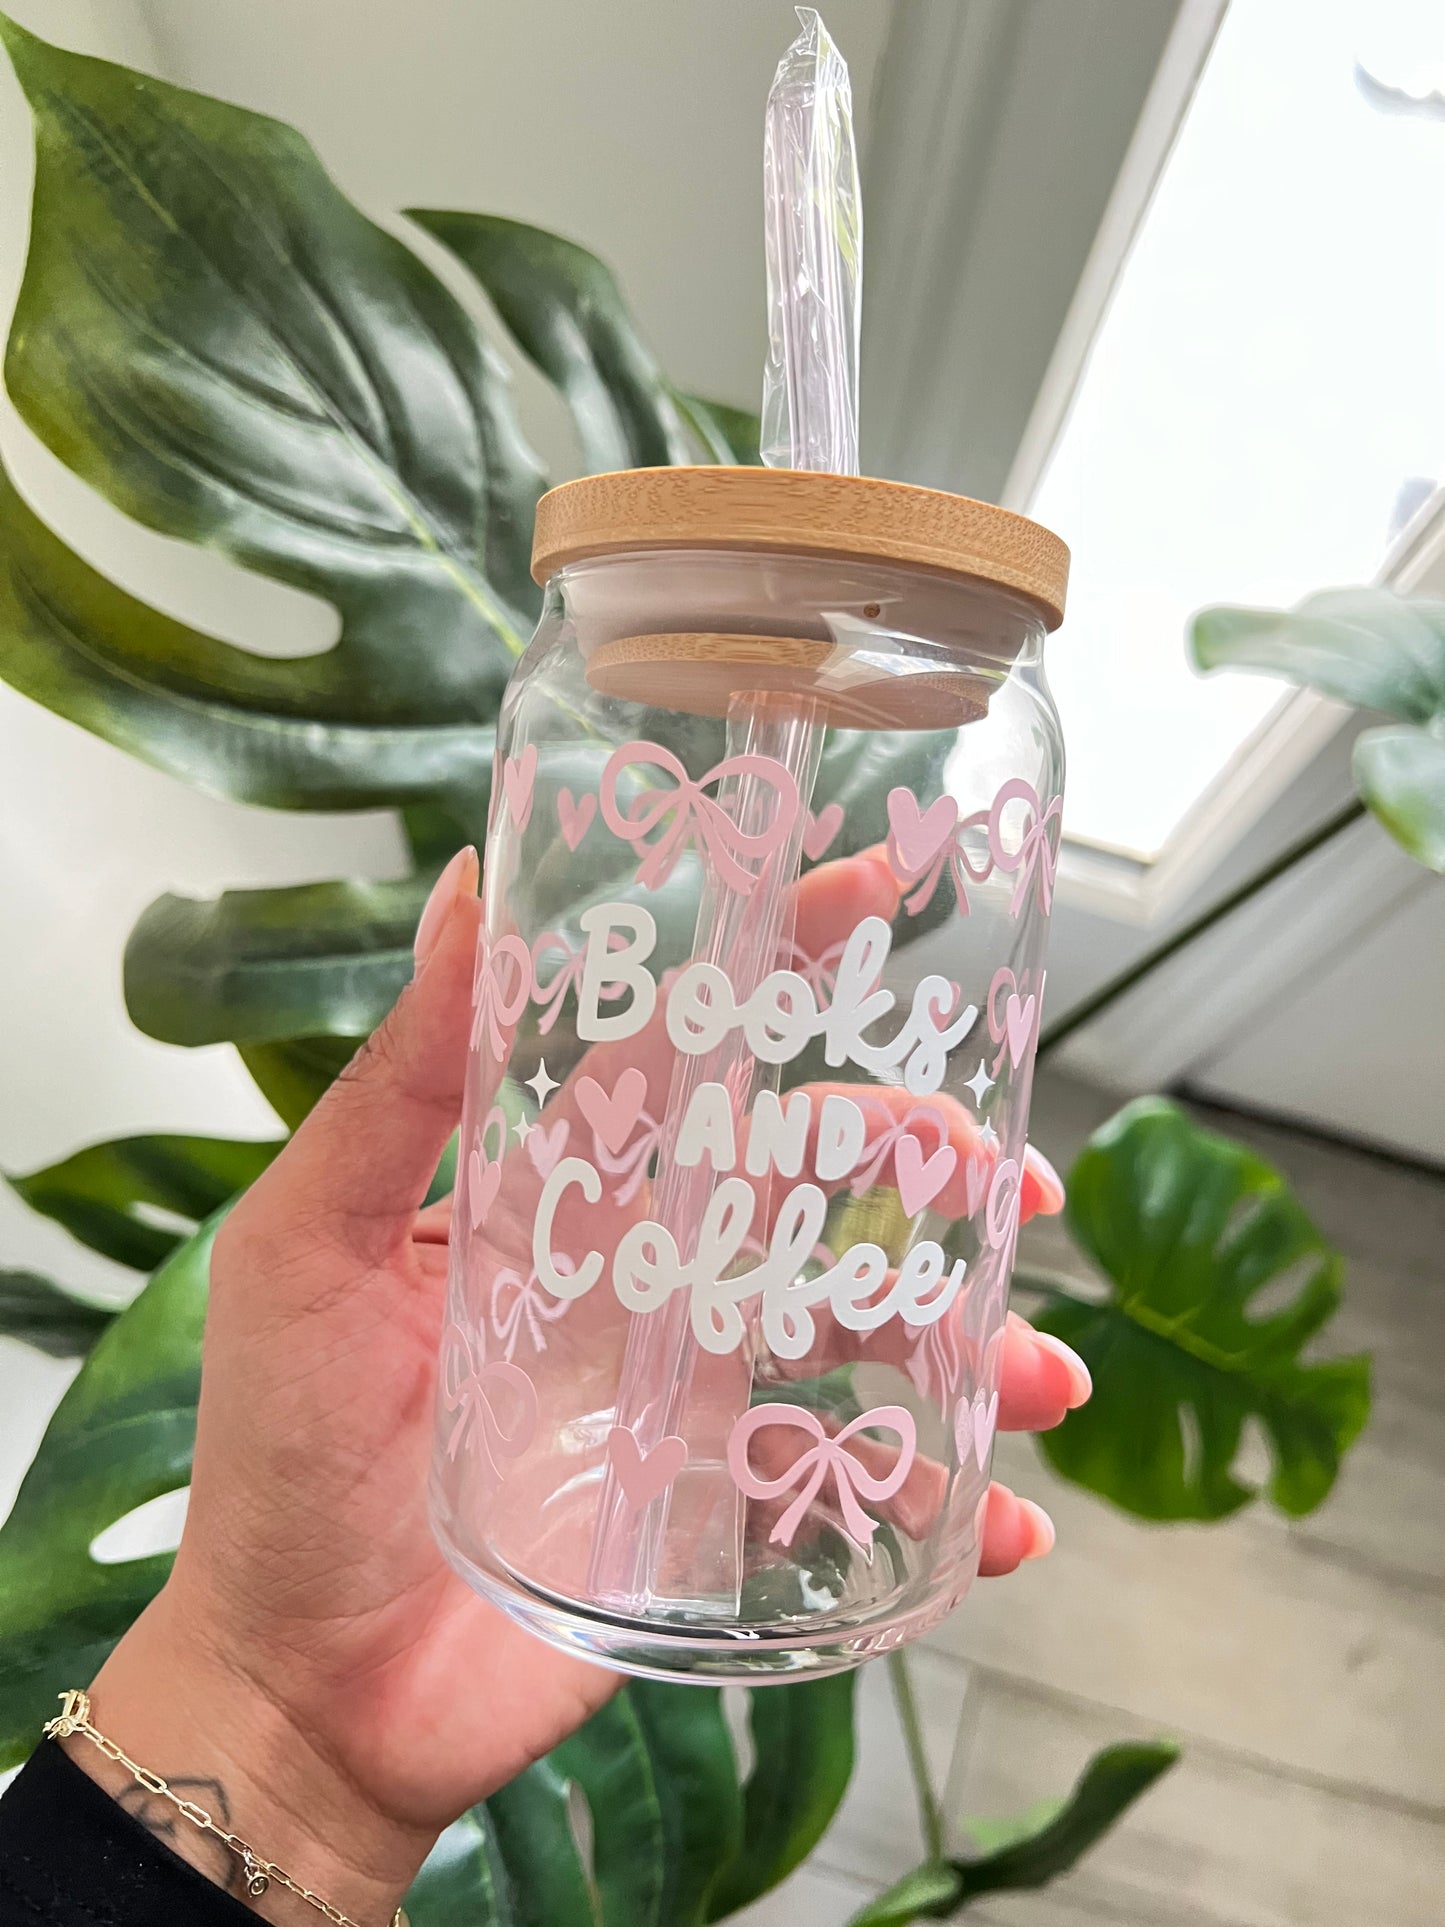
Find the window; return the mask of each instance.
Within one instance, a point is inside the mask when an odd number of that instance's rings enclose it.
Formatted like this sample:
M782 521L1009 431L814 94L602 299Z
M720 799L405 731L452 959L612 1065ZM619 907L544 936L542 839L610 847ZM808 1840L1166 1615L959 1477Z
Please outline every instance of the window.
M1194 677L1183 649L1189 614L1209 601L1288 603L1316 588L1372 578L1398 518L1445 469L1445 108L1425 97L1445 89L1445 11L1438 0L1232 0L1090 352L1068 417L1028 507L1070 542L1076 559L1068 619L1048 655L1069 741L1068 834L1149 863L1280 700L1280 687L1249 676Z

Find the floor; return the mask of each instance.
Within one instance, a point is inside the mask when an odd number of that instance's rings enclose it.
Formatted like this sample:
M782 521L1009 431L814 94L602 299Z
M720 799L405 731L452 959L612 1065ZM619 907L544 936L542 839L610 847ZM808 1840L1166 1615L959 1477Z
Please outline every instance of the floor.
M1445 1917L1445 1219L1445 1180L1271 1127L1201 1115L1256 1147L1291 1177L1308 1211L1348 1256L1346 1301L1333 1333L1338 1350L1370 1349L1376 1360L1374 1416L1327 1504L1295 1524L1258 1506L1213 1528L1146 1528L1054 1478L1027 1439L1002 1442L999 1475L1047 1505L1060 1531L1054 1555L1007 1581L986 1582L915 1656L916 1677L939 1782L953 1765L954 1811L1004 1814L1065 1791L1089 1755L1114 1739L1166 1734L1184 1743L1184 1758L1078 1870L1046 1891L981 1903L963 1917L1001 1927L1436 1927ZM921 1858L916 1820L885 1673L875 1666L862 1677L859 1768L847 1803L810 1864L742 1919L750 1927L840 1927L864 1900ZM1063 1168L1113 1102L1090 1087L1040 1078L1033 1136ZM1032 1248L1048 1265L1079 1265L1056 1227Z

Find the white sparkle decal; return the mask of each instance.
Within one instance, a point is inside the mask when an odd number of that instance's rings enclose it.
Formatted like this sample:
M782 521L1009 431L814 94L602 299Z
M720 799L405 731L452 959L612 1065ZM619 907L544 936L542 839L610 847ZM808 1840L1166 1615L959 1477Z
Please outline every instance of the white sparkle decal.
M544 1059L540 1059L538 1071L532 1079L526 1080L527 1086L535 1091L539 1108L544 1108L549 1094L560 1087L559 1083L548 1075Z
M993 1087L996 1080L988 1075L984 1061L981 1057L974 1077L966 1082L965 1087L973 1092L976 1108L981 1107L985 1094Z

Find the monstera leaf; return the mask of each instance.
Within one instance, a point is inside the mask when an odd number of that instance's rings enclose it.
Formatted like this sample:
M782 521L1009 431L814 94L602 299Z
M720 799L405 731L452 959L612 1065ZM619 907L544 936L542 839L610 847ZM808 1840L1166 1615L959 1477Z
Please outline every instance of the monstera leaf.
M1038 1889L1071 1869L1178 1758L1178 1748L1161 1743L1115 1745L1095 1756L1066 1800L1046 1802L1018 1818L1002 1821L971 1820L965 1825L977 1849L971 1856L928 1860L852 1917L847 1927L907 1927L916 1920L949 1920L978 1897L993 1893Z
M846 1673L782 1692L769 1688L751 1694L750 1721L756 1767L744 1791L744 1846L714 1896L707 1918L714 1921L740 1909L786 1877L820 1841L846 1789L853 1765L853 1675Z
M666 378L635 326L612 270L577 243L524 223L466 212L410 209L408 216L442 243L477 279L519 346L567 400L588 472L693 462L700 446L711 460L727 464L759 464L759 419L745 411L678 392Z
M1410 855L1437 872L1445 872L1445 600L1402 597L1384 589L1367 587L1327 591L1308 597L1291 612L1217 606L1199 613L1191 627L1191 648L1201 669L1229 667L1263 671L1357 706L1382 711L1399 721L1367 730L1356 739L1353 755L1355 780L1363 800Z
M0 1337L10 1338L56 1359L83 1356L112 1321L116 1308L74 1292L32 1272L0 1269Z
M531 1766L506 1788L464 1816L443 1834L406 1899L406 1910L413 1927L604 1927L595 1885L580 1851L572 1823L569 1784L548 1759Z
M519 222L473 213L411 209L408 216L444 244L475 276L520 347L567 400L589 472L685 464L695 459L697 445L674 391L635 328L612 270L587 250L555 234Z
M30 254L6 363L8 386L24 418L61 459L132 517L326 599L340 619L335 646L284 661L231 646L147 607L74 556L0 476L0 675L39 702L196 787L248 802L306 810L393 806L402 811L419 874L396 885L337 883L152 905L135 932L125 962L129 1008L139 1027L172 1044L233 1042L286 1123L295 1122L391 1002L406 979L410 935L430 878L460 842L484 837L498 699L538 606L529 571L532 513L544 479L516 427L505 369L468 313L416 254L350 206L301 136L279 122L48 44L0 16L0 30L35 114L38 156ZM757 418L678 391L656 365L608 268L582 247L524 224L467 213L418 210L413 216L478 279L505 328L564 396L586 466L757 459ZM890 787L936 788L950 736L833 736L825 781L847 809L847 845L882 838Z
M91 1552L96 1537L144 1503L189 1483L213 1219L170 1257L131 1305L108 1325L64 1395L0 1534L0 1771L23 1760L66 1685L93 1677L111 1647L158 1589L170 1568L168 1554L102 1564Z
M1346 1450L1366 1421L1370 1402L1368 1359L1359 1357L1302 1363L1301 1350L1323 1330L1339 1303L1342 1260L1316 1230L1278 1173L1244 1147L1200 1129L1170 1103L1150 1097L1128 1106L1098 1131L1068 1174L1068 1221L1080 1245L1109 1281L1109 1296L1098 1302L1046 1287L1039 1323L1081 1352L1094 1376L1095 1396L1039 1442L1056 1470L1145 1518L1210 1520L1225 1517L1258 1496L1235 1469L1246 1424L1261 1427L1274 1457L1267 1495L1287 1514L1307 1514L1327 1496ZM1256 1311L1259 1298L1280 1299L1284 1302Z
M250 1142L190 1136L149 1135L94 1144L43 1170L7 1178L11 1188L33 1209L63 1225L77 1240L116 1262L150 1272L205 1218L252 1182L280 1148L277 1141Z

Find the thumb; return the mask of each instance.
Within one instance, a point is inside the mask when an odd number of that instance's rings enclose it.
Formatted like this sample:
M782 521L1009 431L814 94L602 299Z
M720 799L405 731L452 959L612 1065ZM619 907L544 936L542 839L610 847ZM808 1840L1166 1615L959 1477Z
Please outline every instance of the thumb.
M466 1068L473 967L482 908L476 894L480 863L470 845L455 856L437 880L417 928L415 975L391 1011L299 1128L285 1149L247 1194L240 1211L273 1242L300 1232L369 1265L383 1264L406 1239L458 1117Z

